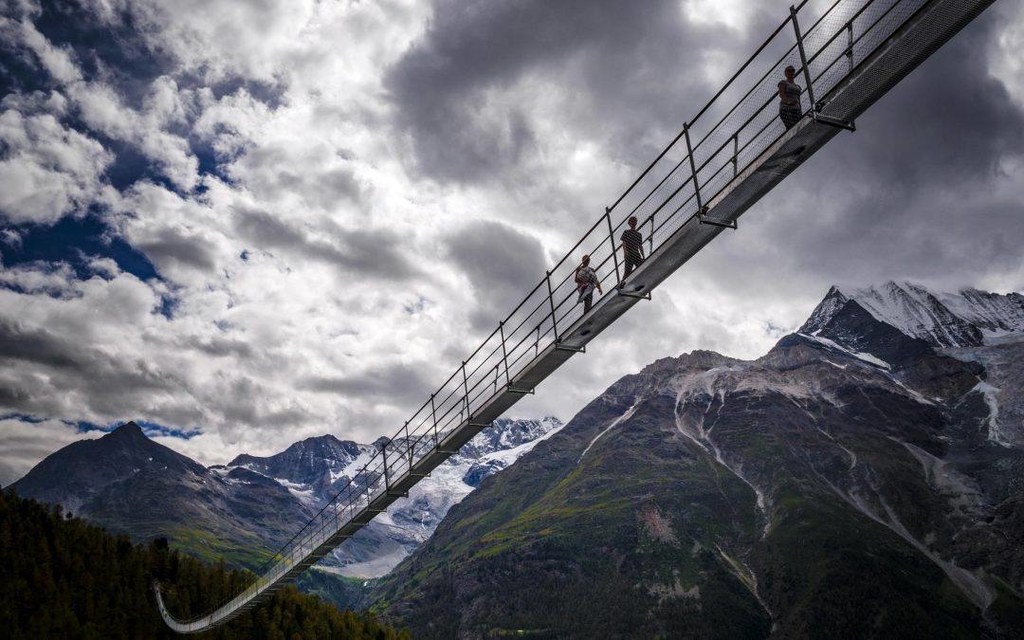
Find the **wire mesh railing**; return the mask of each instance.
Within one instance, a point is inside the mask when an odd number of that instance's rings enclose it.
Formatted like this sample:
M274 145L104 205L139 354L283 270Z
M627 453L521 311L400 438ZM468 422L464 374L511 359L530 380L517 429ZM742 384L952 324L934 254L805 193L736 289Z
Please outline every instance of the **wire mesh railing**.
M374 457L353 475L335 496L262 566L244 591L217 607L217 620L225 619L312 557L322 557L340 529L375 509L373 505L397 483L416 475L417 464L433 453L451 454L444 446L454 433L473 424L475 413L501 393L527 393L518 379L585 315L578 301L575 255L589 254L606 296L613 295L623 275L617 249L628 218L637 217L649 260L670 238L735 181L787 132L778 115L778 82L787 66L793 66L804 83L800 106L804 117L816 117L845 78L930 0L836 0L804 29L801 19L811 12L802 0L740 68L626 190L604 212L525 297L390 439L383 439ZM208 626L214 614L182 624L198 629Z

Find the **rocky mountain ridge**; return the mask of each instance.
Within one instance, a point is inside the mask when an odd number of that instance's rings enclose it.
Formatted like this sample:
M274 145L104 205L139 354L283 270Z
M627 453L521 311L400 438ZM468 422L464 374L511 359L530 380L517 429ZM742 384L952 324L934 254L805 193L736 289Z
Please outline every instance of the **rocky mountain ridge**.
M307 438L270 457L241 454L228 464L206 467L147 438L139 426L128 422L100 439L76 442L48 456L13 486L19 495L57 504L74 513L114 531L127 533L141 540L164 536L189 551L212 560L222 555L235 564L252 567L281 544L354 477L373 456L376 446L341 440L332 435ZM475 437L427 479L321 564L338 574L371 577L383 575L430 536L449 508L474 490L482 479L508 466L537 442L562 426L555 418L536 420L501 419Z
M351 576L383 575L363 598L419 637L471 638L521 634L543 637L811 637L828 628L837 637L1013 637L1024 625L1024 334L1015 331L1014 295L972 294L973 315L941 293L909 293L907 284L895 285L939 321L928 325L909 311L882 321L880 306L839 287L831 290L803 327L756 360L744 361L705 351L664 358L618 381L567 423L496 425L436 472L410 496L341 547L334 570ZM274 457L239 456L228 466L153 475L138 471L85 495L80 508L97 504L129 522L138 500L160 505L160 492L180 491L193 523L221 507L260 509L239 499L257 488L299 510L314 509L373 448L321 437L298 443ZM938 312L931 299L938 300L961 324ZM298 514L280 518L294 525Z
M761 359L742 361L704 351L661 360L617 382L509 470L490 479L453 509L431 538L376 586L371 596L392 620L409 625L418 638L491 637L514 629L554 637L820 637L824 628L834 637L1016 637L1024 622L1024 451L1019 431L1024 374L1024 334L1014 333L1013 296L1003 296L1008 316L968 323L982 334L981 345L965 330L883 321L853 298L833 288L799 332L785 337ZM959 307L955 316L966 323L968 315ZM979 292L972 300L995 299Z
M501 418L475 436L428 477L421 480L411 491L335 551L321 565L346 576L373 578L384 575L429 537L451 507L473 491L483 479L507 467L563 425L556 418L549 417L538 420ZM273 479L285 487L298 499L311 508L319 509L350 481L373 457L377 447L337 439L329 435L299 441L281 453L263 458L243 454L217 471L228 474L237 469L247 469Z
M130 422L95 440L83 440L64 447L46 458L12 486L20 496L62 505L65 509L113 531L128 533L141 541L161 536L175 539L201 556L211 559L223 554L237 564L254 564L259 550L289 536L295 522L311 515L310 508L293 499L286 488L270 479L240 467L221 474L149 439L138 425Z
M906 336L923 340L935 347L968 347L981 346L988 340L1006 335L1024 332L1024 295L1014 292L1005 295L990 293L971 288L963 289L955 293L935 293L916 283L890 281L881 286L861 288L841 288L834 285L798 332L815 336L850 304L855 304L869 313L875 320L890 325Z

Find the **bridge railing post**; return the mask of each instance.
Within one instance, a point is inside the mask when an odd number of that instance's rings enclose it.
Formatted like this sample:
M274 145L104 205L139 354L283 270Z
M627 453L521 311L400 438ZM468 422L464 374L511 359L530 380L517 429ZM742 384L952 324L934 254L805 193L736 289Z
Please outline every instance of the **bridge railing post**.
M807 93L812 112L815 108L816 103L814 96L813 84L805 50L803 38L799 25L798 16L798 12L795 6L790 6L791 19L795 33L799 55L804 76L807 87Z
M385 492L389 491L390 489L389 472L387 463L386 452L387 442L382 442L380 447L380 451L382 456L382 462L384 478L384 484Z
M504 320L499 322L499 335L501 342L503 363L505 371L507 384L511 384L508 362L508 358L505 334L504 333Z
M739 151L738 138L738 132L732 136L733 146L732 162L733 168L734 178L738 176L738 155Z
M546 270L546 280L551 317L555 343L559 342L560 338L557 328L556 311L553 299L553 290L551 284L551 272Z
M854 42L853 27L853 20L848 20L845 26L847 34L847 48L845 54L848 60L849 73L852 73L854 69L854 53L853 46Z
M414 461L414 450L408 429L409 421L406 421L404 426L405 436L405 443L407 448L408 454L408 459L409 473L411 473L413 467Z
M649 247L648 256L653 253L654 249L654 245L655 225L654 213L652 213L649 219L651 228L649 235Z
M614 232L610 217L611 207L605 207L605 217L607 224L609 236L608 236L616 274L616 284L622 282L618 256L615 243Z
M435 393L432 393L430 397L431 415L433 427L434 442L435 448L440 445L439 444L437 429L437 423L435 401Z
M465 406L466 418L467 422L471 416L469 398L468 379L466 371L466 363L464 360L462 363L463 391L464 395L463 396Z
M693 154L693 150L689 133L689 125L684 123L684 135L691 173L698 209L698 215L703 215L704 211L704 207L700 192L700 187L697 173L695 160Z

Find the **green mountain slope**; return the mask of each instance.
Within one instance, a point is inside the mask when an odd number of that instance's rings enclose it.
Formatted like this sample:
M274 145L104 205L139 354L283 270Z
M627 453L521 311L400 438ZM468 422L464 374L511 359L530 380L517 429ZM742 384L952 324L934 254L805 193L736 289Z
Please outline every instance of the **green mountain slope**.
M378 611L410 627L418 638L487 638L515 632L537 637L730 638L916 638L1013 637L1024 617L1016 549L990 541L1019 538L1019 492L987 491L941 458L960 456L966 467L1024 469L1022 451L985 444L972 435L954 443L956 432L976 430L986 408L976 394L930 402L907 388L882 367L794 335L757 362L740 362L705 352L663 360L617 382L556 434L505 472L490 479L451 512L430 540L374 589Z

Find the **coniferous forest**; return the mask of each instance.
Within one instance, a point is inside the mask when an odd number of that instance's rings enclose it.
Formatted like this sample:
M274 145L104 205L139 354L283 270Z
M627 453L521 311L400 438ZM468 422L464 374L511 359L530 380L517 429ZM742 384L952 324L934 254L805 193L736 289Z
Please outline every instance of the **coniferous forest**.
M52 507L0 490L0 626L3 636L11 640L55 638L109 639L166 638L178 637L161 621L150 586L155 578L163 584L168 609L185 619L205 612L243 587L247 575L226 569L222 562L214 567L168 548L165 540L155 540L147 546L135 545L125 536L116 536ZM289 640L331 638L408 639L408 632L395 632L371 615L343 611L289 587L276 593L270 600L217 629L199 637Z

